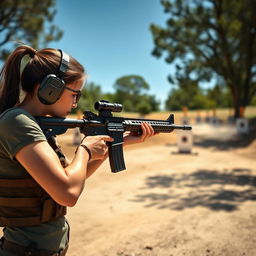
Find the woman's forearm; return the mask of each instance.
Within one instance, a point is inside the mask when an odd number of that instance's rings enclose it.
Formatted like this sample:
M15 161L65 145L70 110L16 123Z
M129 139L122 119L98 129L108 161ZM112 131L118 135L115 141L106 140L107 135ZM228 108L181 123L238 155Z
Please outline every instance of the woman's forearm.
M88 167L89 154L84 152L86 151L81 147L78 147L78 148L74 157L70 164L65 169L67 177L68 176L70 184L70 188L71 188L73 193L78 197L81 193L83 189L84 185L84 183L87 177Z
M104 156L104 158L99 160L93 160L89 161L87 168L87 174L86 178L89 178L102 164L108 157L108 153L107 152Z

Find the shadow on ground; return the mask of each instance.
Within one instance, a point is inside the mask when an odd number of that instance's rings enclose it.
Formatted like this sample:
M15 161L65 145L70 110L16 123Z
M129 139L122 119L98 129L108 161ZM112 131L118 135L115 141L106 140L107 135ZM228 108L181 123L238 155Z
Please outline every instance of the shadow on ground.
M256 201L256 176L252 175L251 176L252 170L248 169L240 169L224 170L220 172L217 170L203 170L199 170L191 174L179 174L169 175L149 176L145 181L145 186L140 189L141 193L130 201L144 203L146 207L156 207L160 209L167 208L174 210L182 210L186 208L191 208L201 206L214 210L234 211L238 208L240 203L251 200Z

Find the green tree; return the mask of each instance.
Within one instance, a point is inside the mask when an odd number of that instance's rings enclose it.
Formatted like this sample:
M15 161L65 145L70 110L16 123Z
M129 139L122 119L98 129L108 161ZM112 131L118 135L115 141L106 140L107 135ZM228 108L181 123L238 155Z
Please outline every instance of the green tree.
M186 79L179 78L179 85L181 85L177 88L172 89L169 94L165 103L166 109L171 110L181 110L183 106L185 106L189 109L208 109L216 107L216 103L215 100L216 98L221 95L216 95L207 91L201 89L197 82Z
M256 95L252 100L251 104L252 106L256 106Z
M143 101L143 102L138 103L136 107L138 112L142 115L144 115L149 114L152 110L151 105L147 102Z
M151 53L157 57L165 56L165 62L176 65L176 74L169 77L170 81L175 83L175 79L184 77L199 81L210 81L211 79L222 80L224 84L228 86L232 96L235 114L238 118L240 106L246 107L250 102L256 93L256 44L255 40L256 32L256 1L248 0L238 0L234 1L226 0L206 0L202 1L194 0L160 0L165 12L168 16L165 28L152 24L150 28L152 33L155 47Z
M208 90L207 93L207 97L215 102L215 106L213 107L220 108L231 108L232 106L232 98L229 91L228 91L226 87L220 86L222 85L217 84L214 88Z
M55 4L55 0L45 0L41 1L35 0L1 0L0 5L0 59L3 60L8 56L10 47L4 48L5 45L10 44L13 48L14 44L14 41L21 41L22 43L26 43L37 49L38 48L45 47L49 42L53 41L58 40L62 37L63 33L59 28L52 24L53 19L56 13Z
M100 100L105 99L104 96L104 94L102 93L100 85L96 85L94 82L89 82L91 83L86 84L82 91L82 94L80 99L78 103L78 109L80 109L82 111L89 110L91 111L95 111L94 106L95 102Z
M160 102L156 100L154 95L150 95L144 94L145 95L141 95L138 97L138 101L134 107L133 105L133 109L135 109L135 112L139 112L141 115L145 115L148 114L153 111L158 111L159 109Z
M136 75L127 75L129 76L124 76L116 80L116 81L114 85L114 89L116 90L115 95L115 101L120 103L123 104L124 110L130 112L134 112L138 111L137 105L143 103L145 106L146 102L150 107L150 111L154 111L159 109L159 101L158 103L154 96L146 94L150 87L148 83L145 81L143 77Z
M146 95L147 99L147 101L151 107L152 111L159 111L160 101L157 100L155 96L156 95Z

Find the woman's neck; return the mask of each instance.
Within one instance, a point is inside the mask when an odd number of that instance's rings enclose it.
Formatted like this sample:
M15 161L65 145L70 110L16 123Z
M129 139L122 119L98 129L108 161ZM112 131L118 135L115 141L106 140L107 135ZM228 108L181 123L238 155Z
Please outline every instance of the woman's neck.
M43 105L39 102L39 100L34 98L29 95L26 95L24 99L24 100L17 106L22 108L31 114L31 115L36 116L42 116L46 115L46 113L45 106L41 106Z

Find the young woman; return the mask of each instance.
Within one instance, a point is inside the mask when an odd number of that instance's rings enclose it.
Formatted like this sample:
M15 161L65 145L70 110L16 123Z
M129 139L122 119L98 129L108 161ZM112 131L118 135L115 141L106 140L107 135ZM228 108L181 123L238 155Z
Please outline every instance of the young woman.
M102 163L108 156L106 142L114 140L108 136L88 136L83 139L77 149L72 160L67 161L53 138L47 140L34 116L51 116L66 117L77 104L86 76L84 69L76 60L61 50L53 49L44 49L37 51L29 46L23 45L14 50L7 60L1 72L0 89L0 226L4 227L3 231L4 235L1 240L0 255L8 256L19 255L65 255L68 247L69 231L69 226L65 218L66 208L74 206L83 190L85 181ZM150 124L144 123L142 127L142 135L138 136L129 135L124 138L124 145L141 142L155 134Z

